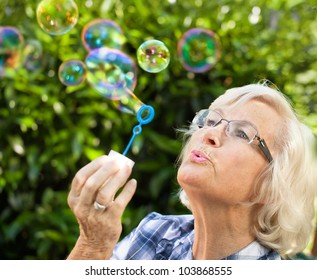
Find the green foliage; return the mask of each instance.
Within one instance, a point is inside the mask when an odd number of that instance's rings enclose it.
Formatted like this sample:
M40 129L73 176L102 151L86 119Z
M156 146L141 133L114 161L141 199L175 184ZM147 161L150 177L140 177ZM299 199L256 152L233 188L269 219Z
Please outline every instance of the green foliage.
M31 0L23 1L1 0L0 5L0 26L13 26L19 29L25 38L38 40L43 46L44 55L41 69L35 72L20 68L10 77L0 77L0 257L4 259L64 259L75 241L78 233L77 223L67 205L67 195L70 183L77 170L94 158L112 150L122 152L131 136L131 130L136 123L134 116L120 112L107 100L97 93L86 83L76 87L65 87L59 82L57 74L59 65L69 59L84 59L87 54L81 42L81 31L86 24L96 18L113 19L122 29L126 37L124 50L135 60L137 47L145 40L152 38L164 41L171 53L171 61L168 69L153 75L138 68L138 82L135 92L139 99L155 108L156 114L154 121L143 128L143 133L138 136L129 155L136 163L133 174L138 181L138 191L123 217L124 235L130 231L149 210L164 213L182 213L186 211L177 201L176 162L182 144L174 129L186 126L198 109L207 107L211 101L228 88L258 81L263 78L267 78L279 87L293 103L300 117L317 133L316 95L317 67L317 6L314 0L229 1L177 0L173 1L115 0L76 1L79 8L79 21L71 31L62 36L52 36L42 31L36 22L36 6L41 1ZM176 54L177 43L183 33L192 27L203 27L211 29L219 35L222 53L219 63L211 70L202 74L189 73L182 66Z

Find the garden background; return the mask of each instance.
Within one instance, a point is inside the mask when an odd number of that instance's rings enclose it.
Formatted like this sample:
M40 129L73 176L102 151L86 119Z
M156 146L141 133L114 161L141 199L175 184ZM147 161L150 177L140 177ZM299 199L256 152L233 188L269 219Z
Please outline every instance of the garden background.
M0 0L0 26L12 26L17 28L26 40L37 40L44 50L39 69L32 71L22 68L15 70L13 75L0 77L0 259L65 259L78 237L78 225L67 205L67 196L71 181L77 170L96 157L107 153L112 149L122 153L131 136L131 130L137 124L135 116L121 112L86 83L73 87L66 87L59 81L57 73L61 63L70 59L84 60L87 52L81 41L81 32L85 25L94 19L111 19L122 28L127 40L122 49L135 60L138 47L148 38L163 41L170 51L171 59L169 66L159 73L149 73L138 67L138 81L134 92L141 101L154 107L156 112L153 122L143 127L143 132L137 138L128 156L136 162L133 173L138 182L137 193L123 215L123 237L149 212L155 211L167 214L184 213L188 211L178 203L175 161L181 148L181 139L175 130L188 124L198 109L205 108L218 96L229 88L268 79L287 95L301 118L317 134L317 3L313 0L234 0L121 0L76 0L79 10L77 25L64 35L52 36L42 30L36 21L36 8L40 1L30 0ZM217 34L221 47L221 55L217 63L211 70L199 74L190 72L184 69L177 54L177 43L184 33L193 27L203 27L211 30ZM308 258L317 254L317 242L313 242L313 232L312 241L299 258Z

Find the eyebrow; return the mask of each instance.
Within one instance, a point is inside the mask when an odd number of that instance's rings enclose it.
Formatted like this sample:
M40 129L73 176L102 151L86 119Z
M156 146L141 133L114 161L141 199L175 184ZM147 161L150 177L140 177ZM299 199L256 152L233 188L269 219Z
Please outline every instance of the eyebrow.
M214 111L215 111L221 115L221 117L224 113L224 111L220 108L216 108L214 109L210 109Z
M260 134L259 131L258 127L252 122L248 120L238 120L234 119L232 120L228 120L231 121L242 121L250 123L256 130L258 134ZM220 114L222 118L224 118L223 115L224 115L224 111L220 108L217 108L213 109L209 109L212 110Z

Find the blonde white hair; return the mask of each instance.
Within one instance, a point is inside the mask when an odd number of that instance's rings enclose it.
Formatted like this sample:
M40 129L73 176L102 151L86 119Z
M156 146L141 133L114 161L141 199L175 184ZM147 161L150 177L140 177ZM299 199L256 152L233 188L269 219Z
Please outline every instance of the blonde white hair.
M257 100L267 104L276 110L283 120L274 137L274 146L269 148L274 150L273 160L263 172L255 188L255 199L253 203L263 204L258 213L255 234L260 243L277 251L281 256L292 256L301 251L306 247L312 232L314 214L314 202L317 192L317 174L315 150L315 138L310 129L299 120L289 102L280 91L260 83L229 89L209 106L213 109L224 107L238 106L250 100ZM190 204L185 192L180 190L180 200L190 210ZM194 129L190 128L183 134L188 139L192 134ZM182 161L182 152L178 160ZM186 147L186 140L183 152Z

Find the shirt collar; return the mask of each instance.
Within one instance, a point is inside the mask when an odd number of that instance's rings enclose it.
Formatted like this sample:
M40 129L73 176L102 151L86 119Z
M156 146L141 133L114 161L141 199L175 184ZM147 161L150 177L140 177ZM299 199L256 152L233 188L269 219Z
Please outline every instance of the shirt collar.
M262 245L256 240L255 240L249 244L245 247L239 251L235 253L224 258L222 259L227 260L235 260L239 259L248 260L254 260L262 258L264 256L268 255L268 254L271 250L266 247L265 247Z
M256 240L255 240L242 249L222 259L223 260L249 260L266 259L270 259L269 255L272 250L262 245ZM187 260L192 260L193 258L193 254L192 247L194 239L194 235L192 234L188 236L188 240L191 245L188 251L184 254L182 259Z

